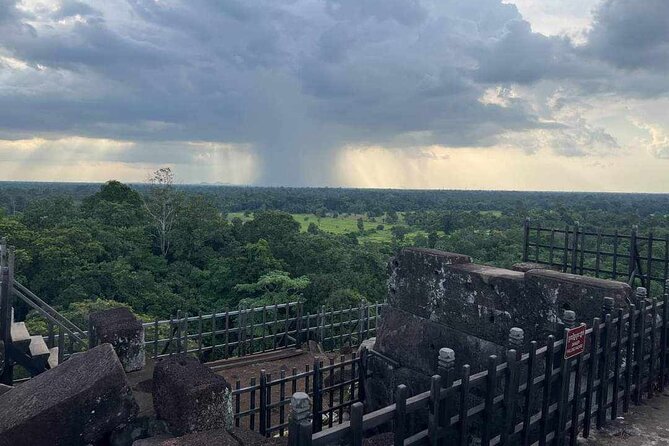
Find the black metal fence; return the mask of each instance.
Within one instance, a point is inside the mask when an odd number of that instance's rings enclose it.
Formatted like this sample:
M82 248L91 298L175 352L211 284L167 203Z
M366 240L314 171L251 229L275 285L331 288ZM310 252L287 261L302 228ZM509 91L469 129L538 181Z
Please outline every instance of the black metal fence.
M606 231L581 227L578 223L574 225L567 225L563 228L542 227L539 222L534 223L527 219L524 224L523 261L527 261L554 266L565 272L588 275L626 282L633 286L637 285L647 287L649 295L662 295L664 285L669 277L669 234L658 235L653 233L639 234L635 227L628 232L616 231Z
M556 340L551 336L540 349L534 340L526 353L508 350L505 363L499 364L496 356L489 357L487 370L471 375L469 365L464 365L457 378L449 368L440 368L441 376L433 375L430 391L408 397L406 386L397 387L394 404L364 415L361 403L351 405L350 422L316 433L313 421L295 405L290 422L289 445L310 445L321 446L345 443L360 446L365 435L379 427L390 428L394 434L394 445L408 446L417 444L500 445L520 444L525 445L565 444L576 445L578 435L588 436L593 423L598 427L628 411L630 404L653 398L656 391L663 391L667 383L667 322L669 318L669 295L665 294L663 301L644 300L638 309L632 305L628 311L620 310L614 315L607 314L602 322L598 317L586 331L584 352L576 357L565 359L566 343L564 339ZM411 430L421 423L407 423L411 418L423 420L422 428Z
M232 394L234 407L234 423L236 427L243 427L257 431L266 436L284 435L287 431L291 396L296 392L305 392L310 396L313 402L311 413L314 431L318 432L324 427L331 427L342 424L347 418L350 405L364 400L364 380L366 376L367 355L363 348L360 355L353 353L347 356L341 355L338 362L333 357L325 361L317 357L311 365L306 365L303 371L293 368L289 373L282 369L276 377L262 370L259 377L250 379L248 385L244 386L237 380Z
M144 323L146 353L154 359L179 353L193 354L205 362L248 355L297 346L310 340L319 341L326 351L334 351L346 346L356 347L365 339L375 335L383 304L363 302L359 306L334 309L319 308L316 312L305 312L301 302L290 303L195 315L178 312L174 318ZM66 359L73 353L85 350L75 338L58 326L47 321L47 333L42 333L49 347L58 346L60 359ZM88 331L81 331L87 337Z

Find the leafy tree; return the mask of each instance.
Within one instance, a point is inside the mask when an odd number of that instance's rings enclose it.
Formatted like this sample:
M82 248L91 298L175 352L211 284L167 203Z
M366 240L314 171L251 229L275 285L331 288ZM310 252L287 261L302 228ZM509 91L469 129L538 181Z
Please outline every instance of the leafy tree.
M259 306L276 304L299 300L302 295L302 291L310 284L310 280L304 275L293 279L286 271L272 271L263 275L255 283L249 283L239 284L234 287L235 291L251 296L241 302L245 306Z
M310 222L307 229L307 232L311 234L316 234L319 232L319 228L318 227L314 222Z
M428 247L431 248L435 248L436 244L438 241L438 235L436 231L430 231L428 235Z
M411 232L411 230L406 226L401 225L397 225L392 227L391 229L391 233L394 238L399 241L402 241L407 234Z
M363 232L364 230L364 223L362 217L359 217L357 220L357 227L359 232Z
M23 223L30 228L38 230L52 228L65 223L75 218L77 211L74 201L70 197L62 196L56 196L49 199L41 199L31 202L23 213L20 218Z
M128 186L114 180L111 180L100 187L100 190L82 201L81 210L84 216L95 219L108 225L119 227L128 227L145 224L146 215L142 205L141 195L137 192Z

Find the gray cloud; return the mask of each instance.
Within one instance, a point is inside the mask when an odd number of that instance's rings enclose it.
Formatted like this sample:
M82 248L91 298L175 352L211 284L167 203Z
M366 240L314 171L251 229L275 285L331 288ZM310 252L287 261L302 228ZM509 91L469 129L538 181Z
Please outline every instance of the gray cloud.
M588 43L587 48L590 53L621 68L630 69L644 69L666 71L669 67L669 3L665 0L607 0L596 10L594 25L588 36Z
M658 63L645 69L648 60L666 50L666 37L637 39L645 55L634 60L610 55L604 44L608 32L622 37L628 24L615 22L618 12L632 2L609 1L601 7L586 47L577 49L568 39L535 34L513 6L494 0L449 1L437 0L298 0L291 2L232 0L221 2L197 0L170 3L139 0L88 3L68 0L52 11L25 12L14 7L14 2L0 1L0 54L23 61L28 67L19 69L0 62L0 137L11 139L33 135L55 136L72 135L143 141L157 161L176 156L173 141L200 140L250 144L265 164L261 182L276 184L327 184L335 152L344 144L382 144L398 148L432 144L455 146L492 145L506 132L564 127L567 123L549 123L551 110L540 111L524 97L506 101L504 106L479 100L487 89L496 85L532 85L545 80L567 81L591 94L617 89L632 94L666 94L667 80L653 84L656 91L638 92L635 83L640 77L661 76L662 66ZM579 136L564 142L555 137L557 152L573 156L587 153L589 144L617 146L616 140L601 129L577 124ZM617 74L619 67L634 67L638 70L622 77ZM148 153L132 155L127 150L121 156L146 161ZM649 12L644 6L637 15L645 17ZM661 0L638 3L660 4Z

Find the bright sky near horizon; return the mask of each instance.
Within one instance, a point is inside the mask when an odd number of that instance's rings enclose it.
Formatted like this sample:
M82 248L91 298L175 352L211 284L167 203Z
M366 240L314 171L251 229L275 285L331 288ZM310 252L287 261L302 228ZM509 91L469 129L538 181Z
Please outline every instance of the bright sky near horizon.
M179 182L368 187L669 192L669 0L295 0L287 3L274 0L112 0L104 2L71 0L0 0L0 180L93 181L143 181L152 170L169 164L175 171Z

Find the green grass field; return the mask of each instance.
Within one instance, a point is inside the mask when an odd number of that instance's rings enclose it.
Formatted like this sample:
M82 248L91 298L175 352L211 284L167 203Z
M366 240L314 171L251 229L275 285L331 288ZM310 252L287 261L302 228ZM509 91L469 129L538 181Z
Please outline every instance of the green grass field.
M358 233L357 221L359 217L363 218L365 234L358 238L362 241L389 243L392 239L391 229L395 225L384 223L382 217L377 217L375 221L371 221L366 215L349 215L334 217L318 217L313 214L293 214L293 218L301 225L301 231L306 232L310 223L315 223L321 231L335 234ZM238 216L242 221L247 221L253 218L252 214L245 217L243 213L228 213L228 220ZM404 237L408 240L412 240L415 237L420 234L427 237L427 232L420 230L416 230L411 232ZM378 225L383 225L384 229L377 229Z

